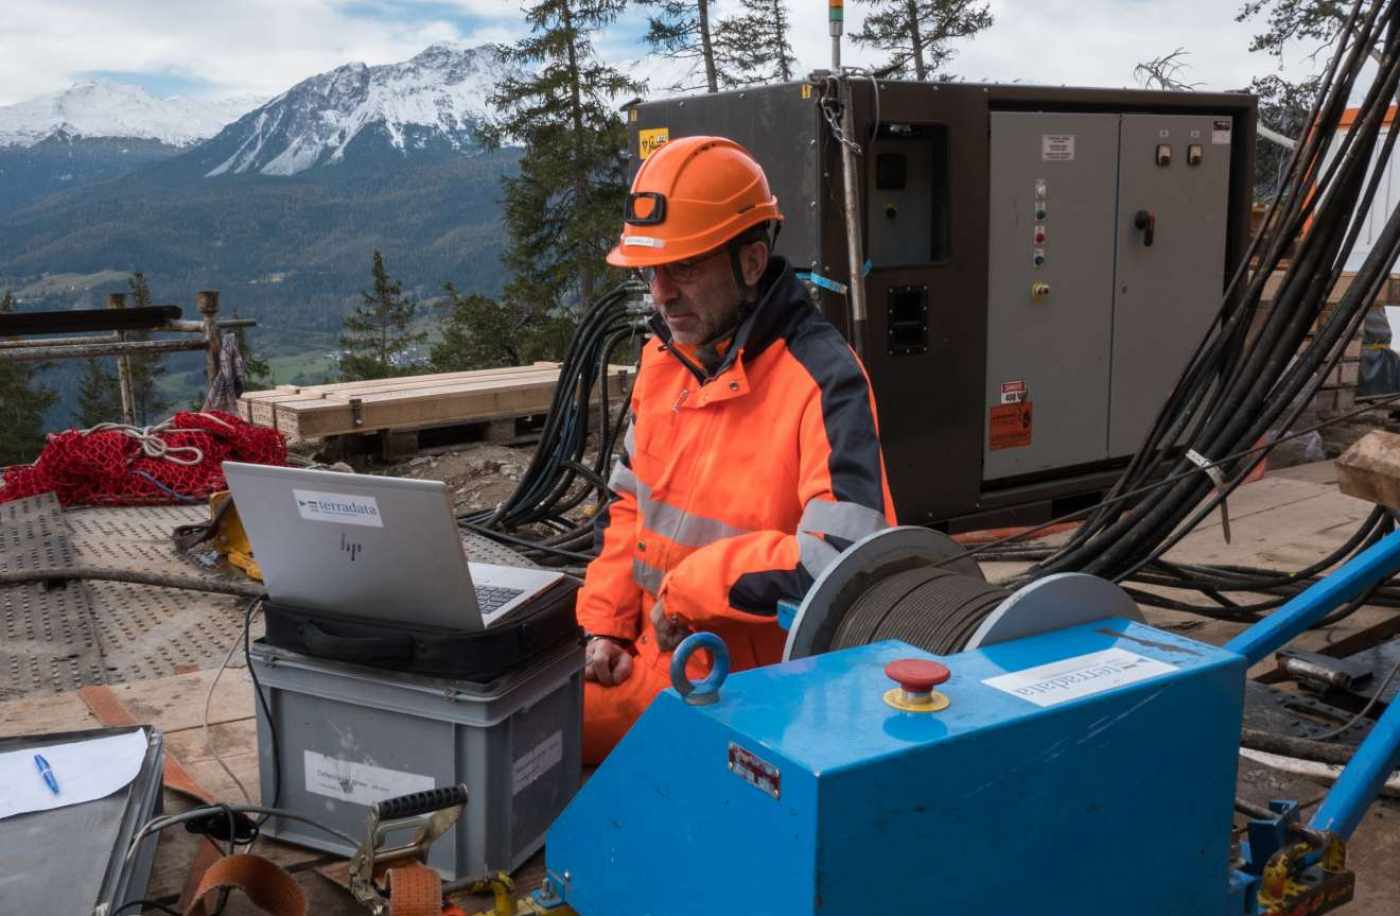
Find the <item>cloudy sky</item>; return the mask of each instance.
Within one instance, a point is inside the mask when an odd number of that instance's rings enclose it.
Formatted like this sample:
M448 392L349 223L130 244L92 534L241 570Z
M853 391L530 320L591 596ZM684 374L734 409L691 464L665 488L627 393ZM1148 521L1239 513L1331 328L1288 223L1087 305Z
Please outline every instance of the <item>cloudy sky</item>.
M434 41L504 42L524 34L523 0L190 0L49 0L10 3L0 24L0 106L61 90L76 81L97 78L138 84L159 96L272 96L307 77L353 60L377 65L407 59ZM1190 52L1184 77L1209 89L1237 89L1278 65L1274 59L1246 51L1259 23L1235 23L1236 0L991 0L996 24L971 41L962 41L951 70L967 79L1100 86L1132 85L1134 63L1184 48ZM825 0L788 0L795 24L794 46L803 70L830 63ZM635 8L595 40L602 54L618 63L631 63L646 53L640 42L646 12ZM846 63L881 63L882 56L846 44ZM1312 68L1302 48L1287 61L1289 75L1300 75ZM848 31L858 27L867 6L857 0L848 0ZM734 0L718 0L720 15Z

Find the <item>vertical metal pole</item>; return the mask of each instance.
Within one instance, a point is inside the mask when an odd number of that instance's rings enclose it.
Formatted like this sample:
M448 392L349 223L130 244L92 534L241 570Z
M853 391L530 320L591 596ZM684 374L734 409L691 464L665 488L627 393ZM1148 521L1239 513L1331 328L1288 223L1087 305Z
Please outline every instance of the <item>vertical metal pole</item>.
M1355 557L1340 569L1316 583L1225 644L1224 649L1244 656L1252 666L1302 633L1336 607L1361 595L1367 590L1400 570L1400 531L1396 531Z
M853 95L851 81L846 75L837 75L842 108L841 129L845 139L841 142L846 230L849 271L847 292L851 319L851 344L863 360L866 354L865 337L867 318L863 271L864 261L862 237L862 215L859 190L860 172L853 147L854 137Z
M219 292L214 290L196 292L196 304L203 321L203 332L206 343L206 399L219 372L221 345L217 317L219 306Z
M841 37L843 33L844 15L844 0L829 0L829 31L831 38L831 45L832 69L833 73L839 74L841 66Z
M133 425L135 421L134 408L134 397L132 375L129 355L121 354L117 356L117 364L122 416L122 422L127 425ZM124 309L126 296L122 293L110 293L107 298L107 307L111 309ZM127 338L126 332L120 330L117 335L119 342L125 342Z
M1344 840L1350 837L1369 805L1400 761L1400 702L1393 701L1355 752L1308 825L1319 830L1332 831Z

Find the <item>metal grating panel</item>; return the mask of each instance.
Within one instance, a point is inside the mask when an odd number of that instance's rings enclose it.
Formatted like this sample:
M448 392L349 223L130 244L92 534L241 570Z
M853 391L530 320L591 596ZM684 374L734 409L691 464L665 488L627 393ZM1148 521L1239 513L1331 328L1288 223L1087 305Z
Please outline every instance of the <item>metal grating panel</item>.
M0 633L0 701L73 690L86 685L156 678L218 666L241 634L245 599L212 593L89 579L48 590L34 584L0 589ZM201 567L179 555L169 537L175 527L207 519L207 508L191 506L102 508L63 511L51 493L0 505L0 572L79 566L134 570L190 578L227 580L230 573ZM535 566L504 546L475 535L463 535L469 556L480 562ZM262 636L261 619L253 622L252 638Z
M0 589L0 621L4 638L0 646L0 702L25 695L57 692L105 682L105 675L100 642L91 620L89 596L81 582L47 589L37 584ZM72 567L77 561L68 541L61 508L52 493L0 505L0 572Z

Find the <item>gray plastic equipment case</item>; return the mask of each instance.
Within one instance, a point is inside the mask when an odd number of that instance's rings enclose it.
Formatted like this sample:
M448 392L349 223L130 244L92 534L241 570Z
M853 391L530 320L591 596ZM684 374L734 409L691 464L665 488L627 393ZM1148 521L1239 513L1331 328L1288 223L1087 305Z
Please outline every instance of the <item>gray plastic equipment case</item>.
M280 787L278 806L320 821L358 838L365 835L369 803L413 791L462 783L469 788L469 802L454 830L434 843L428 862L448 879L514 870L543 845L546 829L571 799L580 782L583 650L577 643L565 644L486 684L435 678L322 660L257 642L250 653L254 670L276 726ZM295 843L348 856L354 850L311 826L273 816L262 832ZM263 708L257 705L261 798L269 803L275 794L271 737ZM406 835L389 838L393 846L411 839Z

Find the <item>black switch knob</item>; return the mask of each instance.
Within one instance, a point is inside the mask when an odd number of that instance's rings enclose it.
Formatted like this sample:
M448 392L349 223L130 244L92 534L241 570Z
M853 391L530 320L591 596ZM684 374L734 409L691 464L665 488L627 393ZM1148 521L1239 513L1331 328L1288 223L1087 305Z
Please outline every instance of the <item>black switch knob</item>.
M1134 227L1143 233L1143 243L1145 247L1151 247L1154 241L1155 233L1155 215L1147 210L1138 210L1134 217Z

